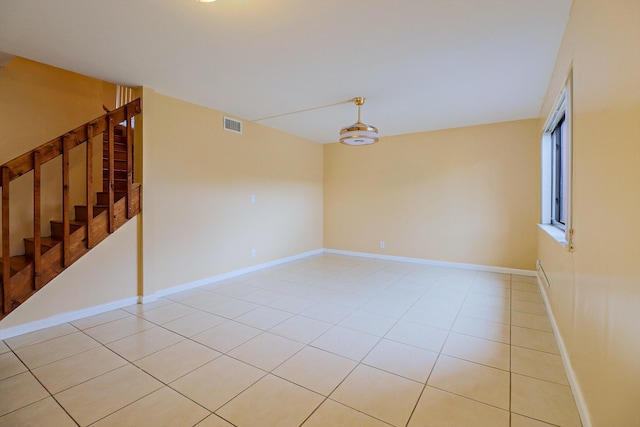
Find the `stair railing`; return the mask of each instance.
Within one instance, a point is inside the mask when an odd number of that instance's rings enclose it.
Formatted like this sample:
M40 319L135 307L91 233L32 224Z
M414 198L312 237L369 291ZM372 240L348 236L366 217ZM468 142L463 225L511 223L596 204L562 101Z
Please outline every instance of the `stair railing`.
M86 157L85 161L86 175L87 223L86 246L88 250L96 244L92 238L93 206L94 187L93 182L93 137L107 132L108 136L108 199L109 233L115 231L114 216L114 193L115 189L114 166L114 137L115 127L125 121L127 148L127 157L126 216L129 220L132 216L133 160L133 117L141 113L141 103L139 98L121 107L76 128L0 166L2 194L2 287L0 291L0 298L3 302L3 311L5 315L12 310L11 301L10 209L10 183L24 174L33 171L33 215L34 249L33 259L34 291L39 289L45 284L40 280L41 266L41 169L42 165L62 155L63 263L64 269L71 264L70 229L70 150L82 144L86 144Z

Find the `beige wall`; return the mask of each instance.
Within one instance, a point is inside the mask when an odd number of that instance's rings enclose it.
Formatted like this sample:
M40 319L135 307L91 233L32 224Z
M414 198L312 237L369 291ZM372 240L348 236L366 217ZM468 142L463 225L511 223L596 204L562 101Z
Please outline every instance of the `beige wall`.
M640 419L640 2L636 0L574 0L572 12L543 109L543 119L548 114L573 63L573 220L575 252L571 254L542 230L538 232L538 253L551 285L546 291L563 340L594 426L637 426Z
M382 138L376 145L361 147L349 147L337 143L325 145L324 212L324 243L326 248L520 269L535 270L539 139L536 119L510 122ZM378 248L381 240L385 242L385 249Z
M222 131L223 113L172 98L145 88L143 95L143 249L144 294L250 266L322 248L322 145L250 122L244 121L243 135ZM256 204L250 203L250 194L256 194ZM255 247L256 257L250 255Z

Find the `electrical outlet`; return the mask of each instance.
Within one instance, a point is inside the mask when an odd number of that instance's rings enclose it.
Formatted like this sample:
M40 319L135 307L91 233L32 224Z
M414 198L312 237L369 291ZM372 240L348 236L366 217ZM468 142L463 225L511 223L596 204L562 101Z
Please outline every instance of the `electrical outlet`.
M252 249L251 251L251 255L252 257L256 257L256 249Z
M380 244L379 245L381 249L384 249L385 247L385 243L384 241L380 241Z

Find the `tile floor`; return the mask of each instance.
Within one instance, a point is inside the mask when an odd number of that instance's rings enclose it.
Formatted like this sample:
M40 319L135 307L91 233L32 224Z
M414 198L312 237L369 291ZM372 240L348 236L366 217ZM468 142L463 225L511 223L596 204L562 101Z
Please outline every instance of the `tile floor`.
M322 254L177 294L148 304L131 306L10 339L0 342L0 426L196 426L201 427L244 426L323 426L479 426L506 427L580 426L580 421L535 278L530 277Z

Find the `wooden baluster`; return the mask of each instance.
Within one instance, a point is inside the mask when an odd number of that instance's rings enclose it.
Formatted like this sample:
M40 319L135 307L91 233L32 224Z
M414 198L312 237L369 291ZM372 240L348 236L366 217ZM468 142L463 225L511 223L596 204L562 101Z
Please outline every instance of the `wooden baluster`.
M133 170L133 139L134 137L132 125L132 113L130 105L125 106L126 124L127 161L127 197L126 201L127 205L127 219L133 218L132 217L133 208L132 203Z
M109 233L113 233L115 231L114 212L114 122L112 116L108 116L108 197Z
M63 265L65 268L69 266L71 257L70 254L70 220L69 216L70 204L70 193L69 162L69 149L70 135L67 134L63 136L62 146L63 145L62 161L63 183Z
M33 151L33 158L34 182L33 186L34 192L33 194L34 198L33 202L34 216L34 286L36 291L42 287L40 272L41 272L41 155L39 151Z
M9 167L3 167L2 170L2 247L3 253L2 257L3 261L3 272L2 270L3 282L2 296L3 304L3 310L6 315L11 310L10 286L10 246L9 223L9 195L10 197L9 187L10 183L9 178Z
M87 126L86 161L86 192L87 214L87 220L86 233L87 231L86 248L91 249L94 245L92 235L93 213L93 137L94 135L93 130L94 124L90 122Z

